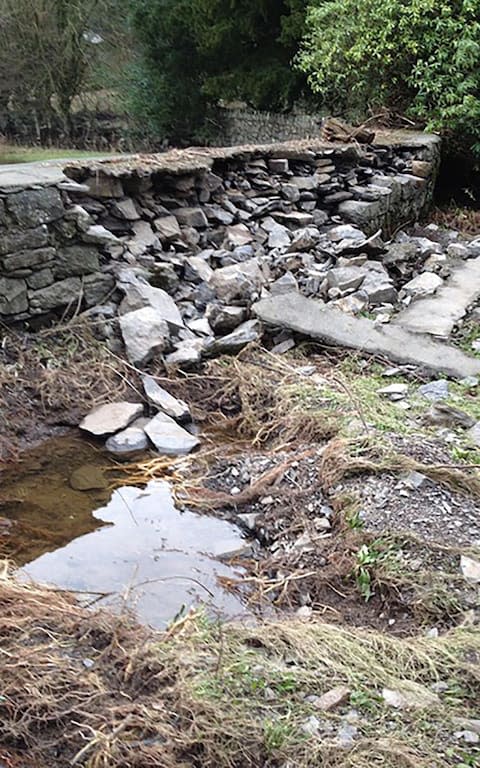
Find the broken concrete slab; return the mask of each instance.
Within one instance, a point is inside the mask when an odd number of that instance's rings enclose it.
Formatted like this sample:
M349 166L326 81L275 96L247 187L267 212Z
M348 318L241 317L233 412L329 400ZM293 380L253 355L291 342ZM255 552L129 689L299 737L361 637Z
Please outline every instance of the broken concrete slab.
M437 373L443 373L454 378L462 378L480 373L480 360L467 355L459 349L389 324L379 326L367 318L357 318L347 315L340 310L315 299L307 298L297 293L289 293L264 299L254 304L252 309L258 318L270 326L285 328L330 344L356 349L367 354L380 355L405 364L412 364Z
M447 281L438 288L434 296L419 298L393 320L392 324L409 331L447 338L451 333L455 324L466 314L467 308L480 297L480 257L463 262L459 267L453 269Z

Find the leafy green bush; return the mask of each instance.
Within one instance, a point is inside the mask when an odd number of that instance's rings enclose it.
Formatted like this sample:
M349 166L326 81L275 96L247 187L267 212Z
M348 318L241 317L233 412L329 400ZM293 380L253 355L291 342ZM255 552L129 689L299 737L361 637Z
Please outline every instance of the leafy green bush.
M329 0L311 8L307 16L307 31L298 59L298 67L307 74L312 90L320 95L332 110L366 115L367 110L387 106L424 122L428 129L448 133L462 144L469 143L480 156L480 0Z

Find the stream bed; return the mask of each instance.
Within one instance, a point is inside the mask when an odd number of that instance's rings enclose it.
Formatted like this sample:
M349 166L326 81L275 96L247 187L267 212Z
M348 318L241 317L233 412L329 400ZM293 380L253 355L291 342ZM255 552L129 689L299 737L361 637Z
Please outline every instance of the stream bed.
M21 458L22 462L4 473L0 490L1 538L3 552L11 555L20 568L19 576L77 592L79 599L87 604L110 605L117 611L132 610L140 620L155 627L163 628L178 615L201 604L211 617L238 618L246 616L247 611L239 598L221 586L217 577L238 578L240 571L223 561L245 547L245 540L239 528L223 520L175 508L168 483L164 481L150 481L146 487L122 486L112 489L107 478L107 469L114 467L110 459L94 445L70 437L52 440Z

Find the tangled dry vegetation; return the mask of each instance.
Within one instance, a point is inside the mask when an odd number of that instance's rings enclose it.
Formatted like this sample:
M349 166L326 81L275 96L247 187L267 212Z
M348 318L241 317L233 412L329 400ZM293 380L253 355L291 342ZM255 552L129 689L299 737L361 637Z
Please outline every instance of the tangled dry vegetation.
M305 410L300 402L294 403L291 394L291 387L299 383L299 366L294 366L287 360L273 354L254 344L246 348L235 357L226 356L208 362L199 373L178 374L158 381L168 386L172 393L192 404L195 421L207 428L212 437L220 436L246 442L252 447L266 445L278 447L279 443L286 444L297 441L314 442L330 437L336 432L336 423L332 415Z
M3 335L0 356L0 460L12 455L21 444L23 435L30 442L37 437L33 425L37 425L41 437L41 428L49 424L62 424L75 425L88 410L98 404L140 392L137 375L121 360L112 356L104 346L95 339L91 326L87 320L79 318L68 323L40 331L34 334L17 333L11 329Z
M251 345L235 357L224 357L210 361L198 372L178 373L166 377L157 371L156 379L176 396L191 404L194 420L202 429L206 446L198 455L174 461L160 457L123 467L127 483L140 484L154 478L165 478L175 481L174 493L181 502L212 509L233 504L229 495L207 488L203 482L211 465L221 456L234 456L246 450L262 450L265 454L280 455L286 450L291 453L234 499L235 508L250 503L275 486L290 464L315 453L318 446L322 446L319 475L322 489L327 494L347 476L376 473L416 471L449 488L480 497L480 482L477 463L459 462L438 463L420 461L399 451L382 435L386 430L394 432L396 427L405 429L406 419L402 412L375 393L385 383L377 376L345 375L337 361L325 357L315 366L323 372L314 376L303 376L309 358L294 360L274 355L256 345ZM345 421L358 421L360 433L353 437L345 427ZM415 438L422 438L422 432L416 431Z
M435 208L429 217L429 221L445 228L457 230L464 234L477 236L480 228L480 213L475 207L461 207L454 205Z
M247 627L210 624L200 615L189 614L161 634L137 626L126 616L88 612L63 593L14 581L5 566L0 581L0 649L2 656L2 694L0 700L0 757L9 768L52 768L73 765L89 768L170 768L177 766L236 768L285 765L366 768L375 765L399 768L474 765L475 750L462 748L452 737L466 719L474 717L480 678L480 633L472 628L459 628L439 638L397 639L377 633L343 628L327 624L293 622ZM387 707L382 697L382 688L430 694L440 680L442 694L430 696L428 708L394 709ZM314 699L339 684L349 689L346 702L330 712L318 712ZM338 736L349 717L357 730L351 745L342 747ZM307 724L313 715L318 720L319 733L310 733Z

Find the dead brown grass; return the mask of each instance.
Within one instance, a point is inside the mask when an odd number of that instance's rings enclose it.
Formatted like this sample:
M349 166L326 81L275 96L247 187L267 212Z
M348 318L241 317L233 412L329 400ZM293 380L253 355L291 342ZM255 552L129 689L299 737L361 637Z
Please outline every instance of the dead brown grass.
M321 457L321 474L323 487L328 493L347 476L372 473L416 471L453 490L480 498L480 477L477 465L433 464L424 464L408 456L387 448L379 441L372 440L367 437L359 440L333 439L327 445Z
M87 320L78 319L64 325L41 331L35 334L19 334L12 330L7 331L3 337L0 356L0 459L13 455L18 444L17 435L28 435L52 420L74 425L90 409L101 403L126 397L139 399L141 391L137 374L120 360L113 360L105 346L95 338L92 327Z
M0 651L2 658L2 694L0 700L0 753L8 766L108 768L160 768L214 766L221 768L261 768L281 765L365 768L369 766L456 766L461 756L453 749L449 758L444 747L454 726L454 716L471 717L479 681L479 631L464 628L441 637L401 640L376 633L317 623L287 622L245 627L211 625L199 616L188 615L161 634L138 626L126 615L114 616L107 612L92 613L61 592L15 581L5 567L0 575ZM315 711L307 698L340 684L347 685L360 704L359 734L350 748L341 748L335 738L345 710L325 714L327 729L321 737L308 736L301 726ZM379 694L383 686L427 687L439 680L448 680L455 692L424 713L384 711Z
M180 375L176 378L159 379L172 393L192 404L195 420L206 428L213 435L247 441L252 446L287 444L297 441L308 442L318 442L336 434L337 424L332 415L306 410L299 404L293 404L290 390L291 386L302 381L300 370L280 357L272 354L256 345L250 345L235 357L224 357L208 362L200 373Z
M449 229L454 229L466 234L473 235L478 235L480 228L480 211L473 208L464 208L453 205L440 207L434 209L429 216L429 221L436 224Z

